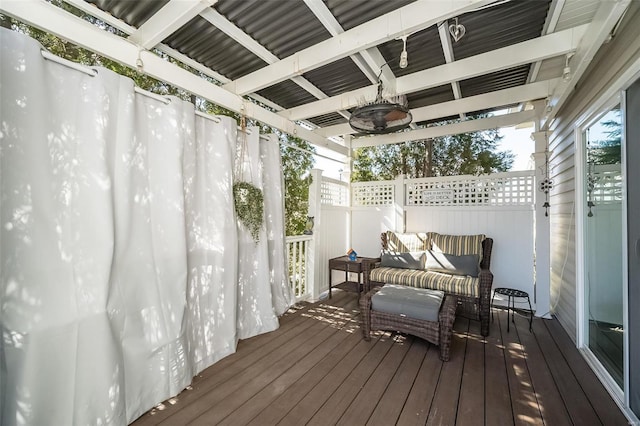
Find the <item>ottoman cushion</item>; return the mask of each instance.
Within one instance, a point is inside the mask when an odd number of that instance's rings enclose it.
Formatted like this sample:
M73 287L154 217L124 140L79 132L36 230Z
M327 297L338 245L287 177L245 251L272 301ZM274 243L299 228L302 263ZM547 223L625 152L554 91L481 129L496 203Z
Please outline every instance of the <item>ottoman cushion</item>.
M371 298L371 306L373 310L393 314L401 315L410 318L434 322L438 322L438 317L440 309L444 296L444 291L417 288L400 285L386 284Z

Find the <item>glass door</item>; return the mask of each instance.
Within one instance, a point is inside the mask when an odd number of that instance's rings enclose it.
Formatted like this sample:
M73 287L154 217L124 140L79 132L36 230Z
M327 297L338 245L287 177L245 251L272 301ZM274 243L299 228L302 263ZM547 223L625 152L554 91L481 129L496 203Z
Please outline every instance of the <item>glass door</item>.
M585 235L585 276L585 340L590 350L619 386L624 390L623 261L623 211L622 206L623 188L621 162L622 121L619 104L607 111L585 129L583 134L586 190L586 201L583 219Z

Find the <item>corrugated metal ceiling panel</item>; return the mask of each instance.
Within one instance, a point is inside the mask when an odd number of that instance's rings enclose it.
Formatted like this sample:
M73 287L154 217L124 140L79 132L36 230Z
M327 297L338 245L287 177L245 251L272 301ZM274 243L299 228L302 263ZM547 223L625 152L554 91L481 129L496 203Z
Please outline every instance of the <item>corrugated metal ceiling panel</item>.
M400 40L392 40L378 46L388 65L396 76L401 76L413 73L422 70L444 64L445 60L436 25L409 36L407 43L408 65L404 70L399 67L399 60L403 47L403 42Z
M214 5L215 9L280 59L329 38L330 34L302 1L278 0L221 0ZM540 36L551 0L513 0L506 3L462 15L458 18L466 28L466 34L460 42L453 44L455 59L461 59ZM202 18L196 17L165 40L168 45L208 67L233 80L258 70L267 64L257 56ZM400 76L441 65L445 63L437 27L433 26L410 36L408 40L409 66L400 70L398 63L403 43L399 40L391 40L378 47L394 74ZM306 73L304 77L330 97L372 84L349 58L345 58ZM323 0L346 31L361 24L412 2L412 0ZM518 67L460 81L462 93L465 97L525 84L530 65ZM87 0L133 26L138 27L164 6L168 0ZM314 97L292 81L288 80L262 90L257 93L285 108L290 108L315 101ZM407 95L410 108L417 108L455 99L449 84ZM559 25L579 19L589 20L597 2L589 0L583 4L575 0L567 0ZM309 119L322 127L348 121L336 112ZM558 64L544 61L538 79L546 78ZM445 119L436 119L428 122L440 122Z
M216 28L205 19L197 16L165 40L168 45L230 79L235 79L264 67L266 63L250 51Z
M517 67L508 69L460 81L460 86L463 97L468 97L525 84L528 76L530 65L524 65Z
M318 126L323 127L341 124L347 123L349 121L338 113L331 113L307 119L306 121L308 121Z
M394 10L402 7L413 2L415 0L324 0L325 3L345 31Z
M303 49L316 44L331 37L330 34L302 1L290 1L286 0L274 1L252 0L222 0L214 5L215 9L275 55L281 59L291 55Z
M169 0L141 0L137 1L123 0L84 0L95 5L100 9L107 12L128 24L137 28L141 26L148 19L162 8Z
M303 76L330 97L348 91L371 85L370 81L361 71L349 57L347 57L332 63L306 73Z
M459 17L459 23L465 27L467 33L457 42L453 42L454 59L458 60L531 39L540 36L547 14L550 2L549 0L521 1L512 1L482 10L465 14ZM449 24L454 23L453 19L449 19Z
M417 92L407 95L409 106L412 109L444 102L454 100L454 96L452 88L450 84L447 84Z
M564 4L555 31L559 31L591 22L592 19L602 2L601 0L567 0Z
M553 78L561 77L565 63L565 57L563 56L543 60L542 62L536 79L538 81L546 80Z
M291 80L285 80L285 81L258 91L258 94L266 98L287 109L318 100Z

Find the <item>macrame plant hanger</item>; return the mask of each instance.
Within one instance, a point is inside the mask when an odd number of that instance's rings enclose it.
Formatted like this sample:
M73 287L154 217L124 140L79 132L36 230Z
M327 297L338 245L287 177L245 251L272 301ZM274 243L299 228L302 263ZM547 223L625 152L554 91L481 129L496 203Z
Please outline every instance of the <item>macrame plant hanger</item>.
M260 231L263 225L264 219L264 203L263 194L261 190L253 184L253 173L251 163L248 157L247 132L246 119L245 111L243 106L240 122L240 144L238 160L236 164L233 188L234 203L238 219L243 226L248 230L256 244L259 242ZM248 171L245 170L245 162L247 165Z

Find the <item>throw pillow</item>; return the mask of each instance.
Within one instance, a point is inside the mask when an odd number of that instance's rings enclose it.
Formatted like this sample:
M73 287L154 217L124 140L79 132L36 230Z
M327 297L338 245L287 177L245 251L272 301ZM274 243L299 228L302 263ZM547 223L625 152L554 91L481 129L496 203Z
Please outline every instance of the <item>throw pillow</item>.
M440 272L455 275L465 275L474 277L478 277L478 271L479 257L477 254L457 256L430 250L425 253L425 268L429 271Z
M449 235L445 234L431 233L430 237L432 241L432 245L431 249L436 252L446 253L456 255L466 255L477 254L481 258L483 253L482 250L482 242L485 238L485 235L481 234L477 235Z
M424 269L425 263L425 252L413 252L397 253L383 252L381 256L381 261L380 266L384 267L388 267L408 269Z

